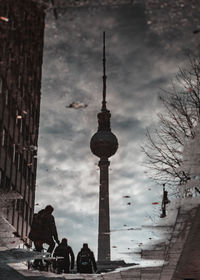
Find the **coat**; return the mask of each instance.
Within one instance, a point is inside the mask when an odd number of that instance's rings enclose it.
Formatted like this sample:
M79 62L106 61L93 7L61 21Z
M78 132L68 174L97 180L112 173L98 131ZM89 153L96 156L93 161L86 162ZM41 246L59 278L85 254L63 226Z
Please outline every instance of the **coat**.
M54 217L53 215L48 213L43 209L36 214L34 214L31 226L31 231L30 229L29 237L32 241L36 241L40 240L44 242L51 242L53 236L55 240L58 241L58 236L56 227Z
M74 267L74 254L72 248L66 244L60 243L56 248L54 252L54 257L62 257L64 258L64 262L65 266L69 267L71 263L71 269L75 268Z
M80 273L93 273L93 269L96 273L97 269L96 263L93 252L88 248L87 249L83 248L82 248L80 252L78 253L77 258L77 271ZM81 263L81 259L83 255L84 255L88 256L89 260L89 264L87 265L82 265Z

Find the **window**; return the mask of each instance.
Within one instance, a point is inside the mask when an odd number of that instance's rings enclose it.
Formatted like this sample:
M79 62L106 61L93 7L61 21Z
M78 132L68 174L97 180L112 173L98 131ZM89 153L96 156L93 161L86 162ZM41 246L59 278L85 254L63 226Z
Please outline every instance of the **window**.
M31 177L32 173L31 172L31 168L29 166L28 171L28 184L31 184Z
M21 171L22 170L23 158L22 154L18 153L17 164L17 170Z
M23 165L23 156L24 155L20 154L20 171L22 171Z
M25 212L25 220L28 221L28 215L29 217L28 213L29 215L29 210L28 203L25 203L26 206L25 209L26 207Z
M21 92L23 100L24 100L25 94L25 87L26 86L22 85L22 89Z
M0 94L2 94L2 90L3 86L2 78L0 78Z
M12 142L12 140L9 134L8 133L7 140L7 151L12 158L13 151Z
M5 184L5 176L3 171L1 169L1 175L0 188L3 189Z
M18 145L15 145L15 162L17 166L18 156ZM18 171L18 168L17 169Z
M32 208L30 208L29 215L29 223L31 223L32 219L33 212Z
M21 200L21 204L20 207L21 205L20 210L23 215L25 206L25 201L23 200Z
M32 172L32 182L31 187L34 191L35 187L35 184L36 182L34 174Z
M28 170L27 166L27 162L24 158L23 165L23 175L25 179L27 175L27 168Z
M1 187L2 175L2 170L0 168L0 185Z
M5 93L5 105L8 105L8 90L6 88Z
M19 211L20 211L20 205L21 201L22 200L18 199L16 205L16 210Z
M16 153L15 144L13 144L13 164L15 161L15 155Z
M5 136L6 132L4 128L3 130L2 135L2 146L6 145L5 144Z
M22 133L23 123L23 122L21 118L20 129L21 134Z
M18 115L18 108L16 111L16 124L18 124L18 117L17 119Z
M10 190L11 187L10 180L9 178L5 176L4 181L4 186L3 186L6 190Z
M20 212L19 213L23 214L24 208L24 202L25 204L24 200L20 199L17 200L17 205L16 210Z
M20 170L20 154L18 152L17 159L17 170Z
M18 80L18 87L21 88L21 75L19 75Z

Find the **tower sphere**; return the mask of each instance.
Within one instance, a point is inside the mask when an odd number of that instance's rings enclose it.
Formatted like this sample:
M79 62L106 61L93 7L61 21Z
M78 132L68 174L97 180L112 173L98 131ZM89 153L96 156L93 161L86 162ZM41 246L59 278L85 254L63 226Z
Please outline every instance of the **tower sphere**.
M118 142L116 136L110 131L97 131L92 137L90 143L90 147L93 154L100 158L104 157L108 158L114 155L116 152L118 148Z

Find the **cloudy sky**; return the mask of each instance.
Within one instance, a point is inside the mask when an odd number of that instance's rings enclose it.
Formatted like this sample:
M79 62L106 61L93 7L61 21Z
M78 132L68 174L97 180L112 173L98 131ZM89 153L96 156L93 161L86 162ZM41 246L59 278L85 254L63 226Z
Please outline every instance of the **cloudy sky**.
M91 137L97 130L97 114L100 110L102 97L102 41L103 31L106 31L107 83L107 106L112 115L111 120L112 132L117 136L119 143L119 148L116 154L110 158L110 206L112 259L123 259L129 262L134 262L137 257L131 253L150 241L159 238L158 234L140 227L149 223L159 223L160 205L152 205L153 202L161 202L162 196L162 191L161 187L150 181L143 165L144 158L140 146L145 143L145 133L147 128L151 130L157 125L157 113L162 110L158 95L161 88L166 88L183 62L183 57L180 50L190 46L188 39L183 43L186 38L190 38L192 31L185 28L181 33L171 33L170 42L168 38L158 32L159 18L151 18L151 13L147 13L146 7L142 5L123 5L119 7L105 6L89 6L74 8L69 8L59 13L56 21L51 10L47 11L45 32L42 89L38 159L36 202L36 212L47 204L52 204L55 209L54 214L60 239L66 236L76 255L83 242L88 242L91 249L97 254L98 220L98 201L99 181L98 158L91 153L89 145ZM66 108L74 101L89 105L81 109Z

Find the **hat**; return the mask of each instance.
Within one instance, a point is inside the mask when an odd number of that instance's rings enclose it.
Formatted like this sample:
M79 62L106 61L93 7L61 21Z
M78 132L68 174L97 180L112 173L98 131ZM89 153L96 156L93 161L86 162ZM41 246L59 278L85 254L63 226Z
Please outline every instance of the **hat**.
M66 244L67 244L67 240L68 242L67 238L63 238L61 242L61 243Z
M51 205L47 205L45 208L45 210L49 212L53 212L54 210L54 209Z

